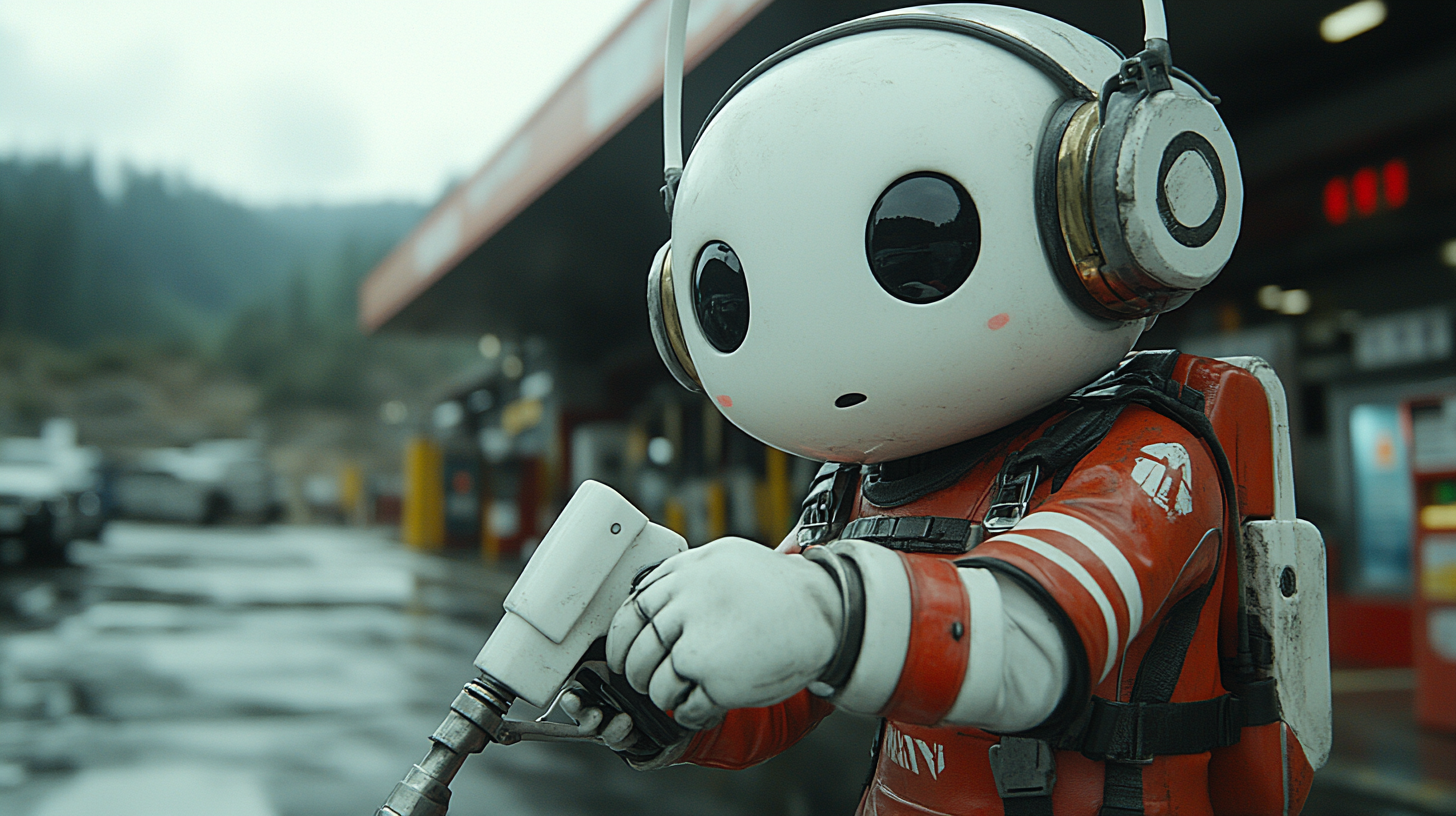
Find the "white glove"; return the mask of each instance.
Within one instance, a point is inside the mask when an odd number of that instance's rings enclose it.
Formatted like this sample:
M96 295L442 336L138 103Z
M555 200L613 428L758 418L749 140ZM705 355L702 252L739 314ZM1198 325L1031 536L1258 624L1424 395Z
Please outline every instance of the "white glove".
M786 555L745 539L725 538L670 558L651 573L614 616L607 639L607 664L685 727L705 729L730 709L771 705L792 696L820 676L837 651L842 611L839 590L826 570L798 555Z
M576 691L572 690L563 694L560 701L561 708L576 722L579 734L599 736L608 747L615 751L622 751L631 747L637 740L638 735L630 715L625 713L619 713L610 720L605 723L602 709L584 700Z

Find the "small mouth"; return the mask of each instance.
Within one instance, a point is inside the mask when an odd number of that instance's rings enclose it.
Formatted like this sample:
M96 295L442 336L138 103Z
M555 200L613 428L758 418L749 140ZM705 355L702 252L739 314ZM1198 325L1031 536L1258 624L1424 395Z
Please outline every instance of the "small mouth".
M838 408L848 408L867 401L867 396L861 393L851 392L842 395L836 399L834 404Z

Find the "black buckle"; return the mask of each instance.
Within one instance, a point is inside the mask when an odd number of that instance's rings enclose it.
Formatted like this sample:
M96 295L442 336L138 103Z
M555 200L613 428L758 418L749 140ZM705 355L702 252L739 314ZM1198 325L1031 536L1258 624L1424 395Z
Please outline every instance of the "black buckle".
M1008 476L997 488L993 502L988 509L983 520L982 525L989 536L1005 532L1013 528L1025 515L1032 496L1038 484L1040 475L1040 466L1033 466L1030 470L1014 476Z
M1003 737L1000 741L989 748L989 760L998 794L1002 799L1050 796L1055 783L1055 757L1051 746L1047 741L1014 737Z
M1120 702L1093 697L1092 715L1088 722L1084 740L1083 753L1091 759L1141 765L1153 762L1153 754L1145 748L1145 704L1140 702Z
M1247 717L1244 701L1238 696L1231 694L1227 694L1222 696L1217 715L1218 738L1221 746L1233 745L1240 741L1243 727Z
M813 505L805 509L803 516L804 520L799 526L797 541L801 548L825 542L831 535L831 530L834 499L831 489L821 492L812 498Z

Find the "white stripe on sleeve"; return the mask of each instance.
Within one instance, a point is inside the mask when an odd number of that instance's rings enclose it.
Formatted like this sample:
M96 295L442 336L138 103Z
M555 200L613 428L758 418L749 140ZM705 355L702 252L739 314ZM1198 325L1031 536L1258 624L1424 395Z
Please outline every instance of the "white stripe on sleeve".
M1143 613L1143 595L1138 578L1126 556L1106 536L1086 522L1071 515L1055 511L1041 511L1030 514L1015 526L1014 531L1043 530L1058 532L1073 538L1085 546L1106 565L1116 581L1123 596L1129 615L1130 630L1128 636L1129 642L1140 632Z
M1037 726L1049 717L1062 697L1069 678L1067 650L1060 629L1050 613L1028 590L1010 577L984 568L969 567L958 570L971 604L970 651L966 677L956 700L945 717L948 724L969 725L997 732L1018 732Z
M878 712L887 704L897 685L906 660L912 618L909 581L899 554L885 547L859 540L842 540L829 546L837 553L854 559L864 580L865 600L865 630L858 658L849 680L832 698L836 706L866 714Z
M1115 615L1109 600L1093 576L1079 563L1066 553L1036 538L1012 532L996 535L995 540L1018 544L1062 568L1084 587L1102 612L1107 633L1108 647L1104 667L1094 686L1107 676L1117 659L1120 643Z
M948 717L954 720L957 708L972 711L998 711L1004 702L1005 624L1000 589L993 575L987 569L959 569L959 574L969 599L970 622L969 662L961 691Z

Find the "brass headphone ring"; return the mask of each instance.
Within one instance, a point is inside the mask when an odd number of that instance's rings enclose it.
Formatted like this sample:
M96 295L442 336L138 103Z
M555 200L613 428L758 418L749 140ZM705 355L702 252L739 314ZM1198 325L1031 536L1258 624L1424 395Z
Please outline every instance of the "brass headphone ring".
M689 377L701 386L701 381L688 350L676 302L673 272L673 255L670 247L664 256L661 274L661 305L666 335L673 353Z

